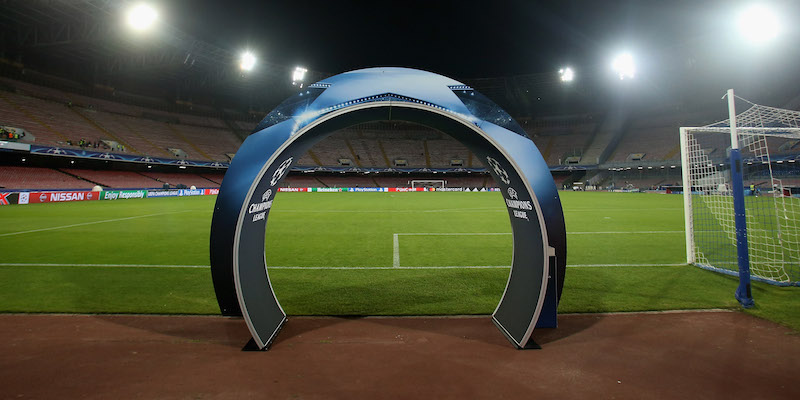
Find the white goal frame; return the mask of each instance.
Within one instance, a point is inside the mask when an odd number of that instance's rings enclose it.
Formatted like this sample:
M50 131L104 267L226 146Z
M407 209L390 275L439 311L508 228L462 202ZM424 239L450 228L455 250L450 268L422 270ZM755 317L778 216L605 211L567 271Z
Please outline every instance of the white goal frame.
M790 189L784 187L781 179L772 172L782 162L800 164L800 157L783 160L774 160L766 140L770 138L800 140L800 112L755 105L739 115L735 114L733 91L728 91L730 120L702 127L680 127L680 135L687 262L700 267L735 276L747 275L749 293L749 275L755 280L783 286L800 286L800 199L793 196ZM760 208L747 210L745 206L745 189L741 173L750 168L760 168L758 177L770 185L763 190L751 188L748 194L752 196L747 202ZM716 257L705 257L703 246L709 243L722 246L735 246L739 256L725 263ZM703 147L701 141L712 136L716 140L727 137L728 148L716 148L726 152L718 153ZM695 216L700 212L702 223L719 227L715 231L696 231ZM703 209L694 210L694 201L702 201L697 206ZM696 235L704 235L699 246ZM737 118L742 122L737 126Z
M438 186L435 188L445 188L446 186L446 181L444 180L412 180L411 182L411 186L412 188L423 187L431 187L426 185L430 185L435 184L439 184L442 186Z

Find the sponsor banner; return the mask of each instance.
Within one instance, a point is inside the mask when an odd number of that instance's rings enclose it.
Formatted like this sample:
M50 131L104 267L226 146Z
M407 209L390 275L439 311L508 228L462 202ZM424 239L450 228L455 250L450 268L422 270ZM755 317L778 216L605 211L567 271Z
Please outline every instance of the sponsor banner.
M147 198L154 197L175 197L179 196L180 191L178 190L151 190L147 191Z
M204 194L207 195L217 195L219 194L219 190L218 188L215 188L211 189L204 189Z
M344 190L341 188L307 188L311 190L309 191L316 192L341 192Z
M280 192L305 192L312 191L311 188L298 188L286 187L282 187L277 190Z
M0 205L6 205L17 204L19 195L18 193L14 193L0 192Z
M459 191L463 191L466 189L459 187L446 187L444 188L431 188L431 191L445 191L452 192L456 191L461 192Z
M348 191L355 192L378 192L389 191L384 189L386 189L387 188L371 187L356 187L354 188L348 188L347 187Z
M13 142L4 141L0 141L0 149L18 150L25 151L30 151L30 144Z
M401 187L397 187L395 188L388 188L389 193L390 192L412 192L423 191L427 191L426 188L410 188L406 187L400 188Z
M87 148L83 149L79 148L64 148L34 145L29 145L31 153L87 158L145 163L152 164L187 165L188 166L199 166L225 168L229 167L229 163L206 161L182 160L159 158L153 158L145 156L94 151Z
M62 202L78 201L99 200L101 196L101 192L83 191L64 191L62 192L38 192L20 193L19 204L39 203ZM23 196L24 193L27 196Z
M129 199L139 198L143 198L147 197L147 190L124 190L122 191L103 191L102 194L101 199L106 200Z
M178 195L181 196L193 196L204 195L204 192L205 193L203 189L180 189Z

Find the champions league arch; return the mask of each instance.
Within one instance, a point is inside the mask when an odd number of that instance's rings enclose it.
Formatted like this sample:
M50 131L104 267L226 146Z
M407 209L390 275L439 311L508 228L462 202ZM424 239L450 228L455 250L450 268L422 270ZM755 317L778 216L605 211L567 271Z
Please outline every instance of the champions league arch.
M566 267L566 235L562 208L556 188L546 163L531 139L507 113L487 98L466 85L441 75L407 68L370 68L340 74L310 85L300 93L288 99L264 118L239 149L222 183L213 213L210 246L211 271L217 299L223 315L242 315L253 337L252 344L259 349L267 349L287 319L272 289L265 258L265 232L270 209L280 183L303 154L316 143L336 130L368 121L400 120L422 124L446 133L462 143L484 162L503 194L510 218L513 235L513 253L512 266L506 288L491 320L517 348L537 347L531 338L534 327L556 327L556 311Z

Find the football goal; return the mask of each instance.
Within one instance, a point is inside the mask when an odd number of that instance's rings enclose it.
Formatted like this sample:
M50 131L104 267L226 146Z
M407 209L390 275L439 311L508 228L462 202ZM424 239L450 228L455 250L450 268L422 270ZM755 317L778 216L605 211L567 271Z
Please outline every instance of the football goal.
M412 180L411 183L412 188L434 188L438 189L440 188L444 188L446 184L446 180Z
M730 119L702 127L680 127L680 133L687 253L687 261L700 267L740 277L740 283L735 296L746 307L753 305L750 289L750 279L786 286L800 286L800 162L800 112L758 105L736 97L731 90L727 93ZM736 115L736 100L748 104L747 110Z

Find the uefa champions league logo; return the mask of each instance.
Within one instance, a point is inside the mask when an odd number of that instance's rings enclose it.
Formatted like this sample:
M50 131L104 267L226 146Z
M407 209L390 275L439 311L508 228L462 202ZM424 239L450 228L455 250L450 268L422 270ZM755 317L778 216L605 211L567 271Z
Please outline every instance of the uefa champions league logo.
M510 184L510 180L507 172L503 169L498 161L491 157L487 157L487 161L492 168L495 173L500 179L506 185Z
M518 199L518 194L516 190L514 188L510 187L507 190L507 192L510 198L513 199Z
M280 165L274 173L270 182L273 187L283 176L286 172L293 161L293 157L290 157L281 163Z
M272 190L270 189L269 189L263 193L262 196L262 201L267 201L272 194Z

